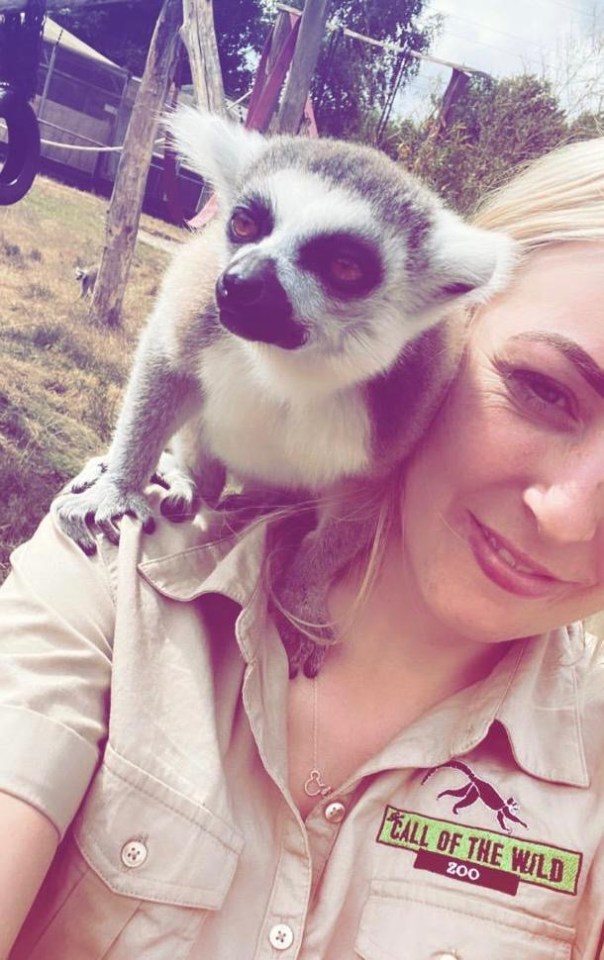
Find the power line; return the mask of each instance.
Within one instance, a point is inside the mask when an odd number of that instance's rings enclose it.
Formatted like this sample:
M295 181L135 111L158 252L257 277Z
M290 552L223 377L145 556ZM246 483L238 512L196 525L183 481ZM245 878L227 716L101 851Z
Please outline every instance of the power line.
M462 64L436 57L430 54L419 53L393 41L376 39L346 27L345 24L339 23L331 26L332 30L338 29L346 36L391 53L402 53L419 61L425 61L438 64L470 74L475 73L480 74L484 71ZM278 2L274 5L276 10L289 13L301 17L301 11L284 3Z
M512 57L516 57L526 63L537 67L541 69L554 70L554 66L544 61L540 61L530 57L525 57L522 53L509 48L505 48L466 36L447 30L446 36L461 40L467 43L470 43L500 52Z
M560 7L571 10L582 15L590 14L590 11L586 8L579 8L572 5L561 0L539 0L547 5L553 4Z
M531 40L527 38L523 38L519 36L490 26L482 22L460 16L456 14L446 13L442 13L442 16L448 19L451 18L467 24L475 26L514 40L524 43L528 43L537 46L541 46L540 42L535 40Z

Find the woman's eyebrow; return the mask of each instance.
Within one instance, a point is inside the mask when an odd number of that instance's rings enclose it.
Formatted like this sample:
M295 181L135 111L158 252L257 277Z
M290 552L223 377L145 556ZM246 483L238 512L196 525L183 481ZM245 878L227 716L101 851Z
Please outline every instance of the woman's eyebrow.
M560 334L537 331L527 331L509 338L514 341L527 341L547 344L554 347L566 357L589 384L600 396L604 397L604 370L598 366L590 355L574 341Z

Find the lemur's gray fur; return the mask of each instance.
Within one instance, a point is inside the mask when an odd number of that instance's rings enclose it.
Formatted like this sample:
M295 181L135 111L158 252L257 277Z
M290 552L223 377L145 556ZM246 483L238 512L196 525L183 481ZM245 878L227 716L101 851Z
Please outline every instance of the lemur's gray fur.
M80 298L85 298L92 295L98 274L98 267L94 266L80 267L79 266L75 268L75 277L80 282L81 288Z
M169 123L182 152L216 190L222 218L182 247L165 276L158 299L141 339L109 454L84 470L54 507L63 527L87 552L95 549L90 527L103 531L113 543L120 537L117 522L126 513L140 518L148 531L154 522L144 491L170 438L179 468L164 479L170 487L161 510L171 516L192 510L197 490L208 503L216 504L224 487L226 468L244 482L247 490L274 488L308 496L343 480L385 470L409 451L432 415L456 362L439 322L446 304L460 295L481 300L504 283L512 249L507 238L468 226L398 165L371 148L336 141L281 137L269 139L185 107ZM301 619L316 620L330 579L355 555L368 531L327 519L305 538L282 585L282 595ZM304 662L307 674L316 672L322 656L281 618L293 672Z

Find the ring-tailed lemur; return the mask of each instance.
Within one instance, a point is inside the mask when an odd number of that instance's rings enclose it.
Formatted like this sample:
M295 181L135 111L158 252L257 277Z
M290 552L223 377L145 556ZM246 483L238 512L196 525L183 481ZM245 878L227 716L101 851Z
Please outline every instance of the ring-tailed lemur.
M85 298L92 295L98 275L98 267L93 266L83 267L77 266L74 271L76 279L80 282L81 288L81 298Z
M143 492L170 437L181 470L172 474L162 509L168 516L191 508L198 487L202 498L215 504L223 488L226 468L250 485L313 493L344 479L383 470L406 454L425 427L454 368L455 358L430 331L442 316L445 305L460 295L482 300L504 283L513 256L508 238L468 226L401 167L374 149L337 141L282 137L270 139L185 107L169 121L182 155L216 188L222 220L183 246L166 274L156 305L143 333L109 453L77 478L55 507L64 530L87 551L95 549L88 521L115 542L119 535L116 523L125 513L141 518L146 530L153 527L152 513ZM315 580L325 586L330 551L311 561ZM296 577L304 575L304 551L298 555Z

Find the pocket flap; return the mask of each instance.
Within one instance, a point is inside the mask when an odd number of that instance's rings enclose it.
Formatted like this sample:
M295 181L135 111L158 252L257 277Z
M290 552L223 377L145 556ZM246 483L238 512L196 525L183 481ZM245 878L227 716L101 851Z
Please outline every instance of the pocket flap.
M364 960L424 960L429 957L442 958L456 957L465 960L483 960L487 956L505 960L570 960L572 946L573 930L556 922L507 907L475 896L399 881L382 880L372 883L369 897L363 911L354 952Z
M104 761L95 778L74 823L74 838L86 861L111 889L119 894L160 903L209 909L220 909L232 881L243 842L242 836L208 809L185 796L122 757L107 745Z

